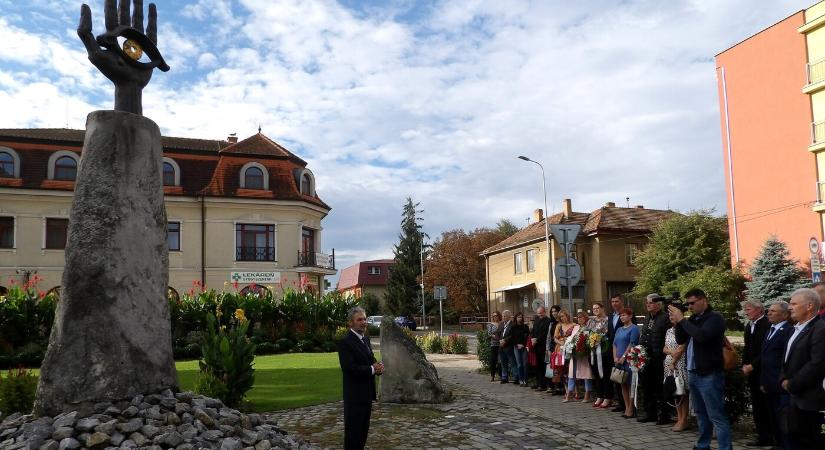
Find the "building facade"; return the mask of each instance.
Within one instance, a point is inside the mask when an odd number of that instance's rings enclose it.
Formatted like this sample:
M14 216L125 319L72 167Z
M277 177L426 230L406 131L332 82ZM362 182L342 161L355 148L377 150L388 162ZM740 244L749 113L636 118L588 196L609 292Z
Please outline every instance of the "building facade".
M225 141L162 137L163 163L158 176L163 179L166 206L169 255L169 283L172 293L182 294L193 288L238 289L269 289L279 292L289 287L323 293L325 276L335 274L334 254L322 253L322 221L331 208L316 195L314 176L302 159L260 133L240 141L231 136ZM85 131L65 129L0 129L0 293L13 283L24 283L36 273L42 279L39 288L44 291L59 288L63 272L69 213L77 170L82 161L82 147Z
M346 268L342 269L338 284L337 290L344 295L360 298L368 294L376 297L380 302L383 308L385 301L384 297L386 293L389 276L389 270L396 262L392 259L382 259L380 260L362 261Z
M641 206L631 208L617 207L612 201L589 213L573 212L570 199L565 199L562 213L544 218L541 210L535 210L533 223L499 243L483 251L480 255L486 259L488 312L507 309L516 312L532 312L540 305L544 305L545 291L550 304L559 304L566 308L570 307L568 299L572 297L573 309L585 308L594 302L608 300L613 294L630 292L635 286L636 269L634 265L635 257L647 244L649 236L654 225L676 214L671 211L647 209ZM581 265L582 279L569 293L566 287L560 285L554 273L557 260L564 255L564 251L551 234L549 266L545 238L545 220L550 224L577 224L583 227L571 249L571 256Z
M810 268L811 255L807 244L812 237L822 242L825 204L825 79L825 2L820 2L803 11L799 11L722 52L716 56L722 143L725 169L732 264L740 263L746 268L757 255L764 241L773 235L787 244L792 256Z

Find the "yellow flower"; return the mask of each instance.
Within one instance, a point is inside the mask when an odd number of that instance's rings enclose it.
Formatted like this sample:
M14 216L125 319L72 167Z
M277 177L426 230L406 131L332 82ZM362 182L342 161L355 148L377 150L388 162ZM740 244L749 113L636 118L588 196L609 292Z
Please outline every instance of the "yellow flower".
M221 331L226 331L226 327L225 325L221 325L220 328Z
M227 281L226 280L223 284L224 288L224 290L227 290L229 286L229 282Z
M239 322L243 322L246 321L245 312L244 310L239 308L240 309L236 309L234 315L235 319L239 321Z

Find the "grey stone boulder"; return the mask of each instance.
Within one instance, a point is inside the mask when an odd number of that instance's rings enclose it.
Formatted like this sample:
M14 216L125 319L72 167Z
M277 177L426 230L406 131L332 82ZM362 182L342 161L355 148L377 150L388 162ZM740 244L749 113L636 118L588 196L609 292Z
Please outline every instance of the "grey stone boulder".
M146 117L121 111L96 111L88 114L84 144L70 212L61 295L48 347L41 370L34 410L37 416L53 416L66 411L92 409L97 405L132 398L137 395L178 388L172 351L170 315L167 299L168 275L168 250L166 242L166 218L162 181L162 150L159 127Z
M388 316L381 322L381 358L386 370L380 378L380 390L379 401L390 403L444 403L452 400L452 393L439 379L436 369L426 358L420 348Z

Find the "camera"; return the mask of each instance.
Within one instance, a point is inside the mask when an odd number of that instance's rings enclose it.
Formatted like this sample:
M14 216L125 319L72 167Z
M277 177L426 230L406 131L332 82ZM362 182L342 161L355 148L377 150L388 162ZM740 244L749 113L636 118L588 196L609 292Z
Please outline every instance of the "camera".
M688 306L684 303L681 300L679 292L673 292L670 298L663 297L662 300L664 308L672 305L678 309L683 313L688 312Z

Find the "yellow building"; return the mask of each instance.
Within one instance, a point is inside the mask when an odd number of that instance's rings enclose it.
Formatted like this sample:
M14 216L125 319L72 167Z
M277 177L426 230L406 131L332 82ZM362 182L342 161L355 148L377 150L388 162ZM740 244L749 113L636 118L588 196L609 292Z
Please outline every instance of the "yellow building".
M812 118L810 143L808 150L815 155L817 180L816 201L812 207L813 211L819 213L819 221L821 228L825 228L825 177L825 2L819 2L804 11L804 24L797 29L805 38L807 57L806 71L807 75L806 82L801 91L810 97L810 103ZM821 239L821 235L815 237Z
M378 299L383 307L385 303L384 295L386 294L390 268L395 264L394 259L380 259L360 262L341 270L337 290L346 296L351 296L355 298L360 298L367 295L371 295Z
M169 283L174 293L185 293L197 285L220 290L225 288L282 290L288 287L323 293L325 276L335 274L334 254L322 253L322 221L331 208L316 195L314 176L303 160L260 133L241 141L231 136L225 141L162 137L164 158L162 174L168 223ZM67 225L77 169L82 160L83 130L57 129L0 129L0 294L12 283L24 283L34 274L42 278L38 289L45 291L59 288L63 272Z
M628 293L635 285L634 278L637 272L634 263L635 257L646 245L653 226L677 213L670 211L646 209L641 206L630 208L617 207L611 201L603 207L589 213L573 212L570 199L565 199L562 212L547 218L549 224L578 224L583 227L571 249L571 256L578 261L582 269L581 281L571 289L575 309L587 307L594 302L608 300L614 293ZM568 307L568 293L553 273L555 262L565 254L551 234L549 271L543 211L535 210L533 223L501 242L483 251L481 255L485 258L489 312L507 310L527 313L544 304L544 295L548 293L549 303Z

